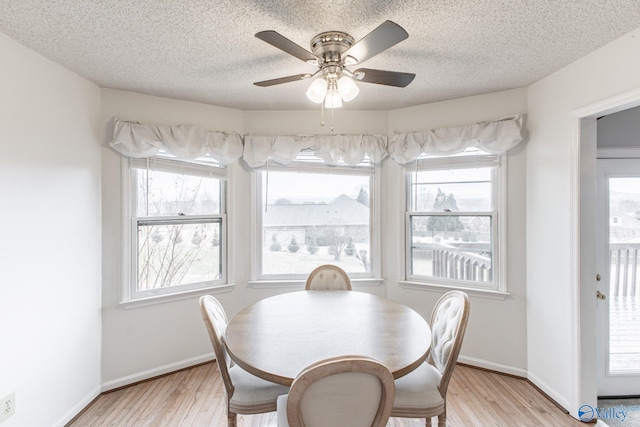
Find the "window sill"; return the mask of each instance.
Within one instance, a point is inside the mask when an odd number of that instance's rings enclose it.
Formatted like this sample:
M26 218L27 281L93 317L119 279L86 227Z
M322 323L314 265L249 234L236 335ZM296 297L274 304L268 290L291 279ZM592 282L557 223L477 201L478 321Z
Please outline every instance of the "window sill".
M459 290L465 292L471 296L489 299L500 300L504 300L511 295L508 292L490 289L482 289L460 286L454 286L441 284L407 281L399 281L398 284L403 288L408 289L439 292L453 290Z
M223 284L199 289L163 295L154 296L123 301L119 302L119 307L126 309L131 309L154 305L182 300L191 298L207 294L216 293L229 292L235 288L236 284Z
M269 279L271 280L257 280L248 282L249 287L262 289L269 288L285 288L289 289L294 288L304 288L307 279L287 280ZM355 288L379 286L385 282L380 278L361 278L359 279L351 279L352 286Z

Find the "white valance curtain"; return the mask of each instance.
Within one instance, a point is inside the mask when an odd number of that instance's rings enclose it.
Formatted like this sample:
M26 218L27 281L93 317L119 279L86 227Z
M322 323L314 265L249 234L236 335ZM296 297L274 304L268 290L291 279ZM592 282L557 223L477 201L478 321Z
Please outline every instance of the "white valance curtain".
M422 154L444 156L460 153L469 148L475 147L491 154L500 154L516 146L522 139L522 114L503 118L493 121L482 122L469 125L406 133L396 133L388 144L388 152L391 158L401 164L413 162Z
M114 119L114 134L110 146L125 156L136 158L145 158L154 156L163 151L172 155L179 159L195 159L201 157L209 156L223 164L230 164L242 156L243 146L241 135L214 131L209 131L196 126L179 125L175 126L165 126L147 125Z
M359 164L365 159L365 155L374 163L380 162L387 154L386 146L387 140L386 136L370 135L330 135L268 136L246 135L244 139L244 145L243 160L252 168L263 166L269 159L285 166L292 163L298 156L301 151L307 149L313 150L315 156L321 158L326 164L334 165L342 161L346 164L353 166Z
M341 161L349 165L358 165L367 156L370 161L378 163L388 155L400 164L412 163L422 154L446 156L459 153L471 147L479 148L488 153L500 154L517 145L522 139L522 115L517 115L496 120L463 126L405 133L396 133L389 142L385 136L373 135L321 135L273 136L247 135L243 138L239 134L210 131L194 126L163 126L147 125L114 119L114 138L110 144L115 150L126 156L137 158L151 157L164 151L180 159L192 159L209 156L224 164L229 164L241 157L252 168L260 167L270 160L285 165L293 162L302 150L313 150L315 156L323 159L325 163L333 165Z

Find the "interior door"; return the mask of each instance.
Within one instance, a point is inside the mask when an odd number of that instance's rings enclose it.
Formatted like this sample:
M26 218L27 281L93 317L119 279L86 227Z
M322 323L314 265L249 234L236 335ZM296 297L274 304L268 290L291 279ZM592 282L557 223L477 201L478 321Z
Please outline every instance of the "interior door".
M598 174L597 197L598 202L597 249L597 295L597 335L598 397L640 395L640 177L640 159L598 159Z

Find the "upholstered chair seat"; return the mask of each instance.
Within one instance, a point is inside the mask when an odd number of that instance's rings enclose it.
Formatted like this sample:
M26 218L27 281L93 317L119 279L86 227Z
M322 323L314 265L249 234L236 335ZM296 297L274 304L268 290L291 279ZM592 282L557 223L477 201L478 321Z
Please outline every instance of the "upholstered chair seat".
M233 393L229 401L229 406L233 413L237 413L246 414L272 412L276 410L276 402L278 397L289 390L287 387L264 380L249 373L236 364L229 369L229 373L234 389Z
M416 413L423 411L426 419L427 414L444 410L445 400L440 393L438 388L442 377L439 371L432 365L428 363L423 363L420 367L395 381L396 387L396 391L394 403L394 416L401 417L414 417ZM407 415L400 415L404 412Z

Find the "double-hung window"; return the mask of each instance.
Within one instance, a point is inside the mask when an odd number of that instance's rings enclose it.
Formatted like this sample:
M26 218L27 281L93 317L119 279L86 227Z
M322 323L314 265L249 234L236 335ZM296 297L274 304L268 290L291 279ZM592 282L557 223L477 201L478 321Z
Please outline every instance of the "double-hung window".
M225 185L226 169L214 164L178 161L170 158L157 157L148 159L129 159L129 208L130 226L129 241L130 263L128 284L125 288L125 301L196 290L226 283L226 250Z
M503 232L501 205L504 201L504 186L501 182L501 158L497 155L491 155L476 151L448 157L424 156L406 170L407 192L406 231L406 277L408 281L492 290L504 290L504 281L499 271L504 258L501 254L501 236Z
M302 152L293 164L286 166L271 165L256 171L256 189L255 278L259 280L304 279L317 266L328 263L340 266L353 278L373 277L376 263L374 229L372 225L374 220L375 166L368 162L355 166L328 166L308 153Z

